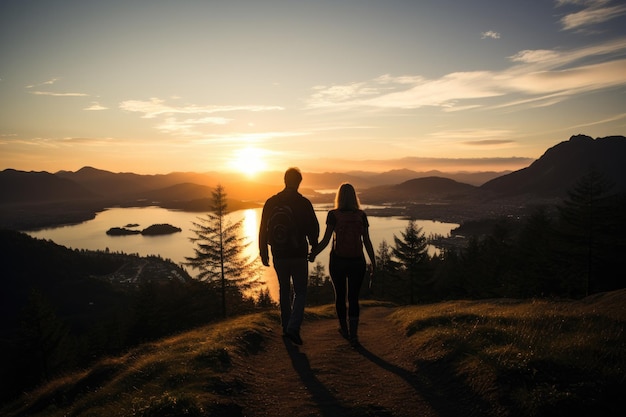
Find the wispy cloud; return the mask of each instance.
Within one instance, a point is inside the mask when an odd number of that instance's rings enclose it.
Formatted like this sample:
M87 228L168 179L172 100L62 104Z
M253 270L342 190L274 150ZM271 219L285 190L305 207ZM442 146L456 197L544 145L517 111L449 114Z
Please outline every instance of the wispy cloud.
M362 106L385 108L415 109L425 106L439 107L445 111L483 107L487 104L480 99L500 97L500 103L491 106L531 104L538 105L554 104L576 94L626 85L626 59L620 57L626 52L626 37L617 40L567 51L557 50L523 50L509 58L513 65L501 71L478 71L449 73L437 79L429 79L419 76L404 76L395 78L389 74L369 81L328 87L317 87L308 101L309 108L332 108L343 109Z
M218 106L214 105L202 106L195 105L175 106L165 104L165 100L157 98L152 98L148 101L142 100L129 100L121 102L119 106L121 109L133 112L143 113L143 118L154 118L162 115L185 114L209 114L222 112L249 111L256 112L263 111L284 110L279 106L257 106L253 105L231 106Z
M340 166L345 170L362 170L365 165L372 171L385 171L395 169L399 166L419 172L425 172L431 170L437 170L446 172L479 171L501 171L525 168L532 163L535 159L523 157L467 158L435 158L413 157L406 157L395 159L378 159L358 160L336 159L325 159L318 161L325 166Z
M39 90L30 91L31 94L36 95L48 96L59 97L83 97L88 96L88 94L76 92L62 92L44 91L37 89ZM46 81L36 84L26 85L25 88L30 90L36 88L41 87L45 87L53 85L57 83L61 79L57 78L53 78Z
M26 88L29 89L34 88L38 86L48 85L52 85L56 83L59 79L60 78L53 78L46 81L36 84L27 85Z
M163 132L170 133L177 133L186 136L193 136L203 133L198 130L198 126L209 125L225 125L229 123L231 119L219 117L207 117L178 119L174 117L167 117L160 123L156 125L157 129Z
M59 97L84 97L89 95L84 93L70 92L61 92L37 91L32 91L31 94L38 95L48 96Z
M481 34L481 39L489 39L487 38L494 39L500 39L501 36L500 33L495 31L490 30L482 33Z
M90 111L95 111L106 110L109 108L99 104L98 102L92 102L89 106L83 109L83 110Z
M221 106L213 105L201 106L192 104L180 106L166 104L165 100L157 98L152 98L149 100L127 100L120 103L119 108L126 111L141 113L143 118L149 119L158 118L163 118L162 122L158 123L155 127L159 130L166 133L174 133L186 136L196 136L204 134L199 127L209 125L225 125L230 123L235 119L226 117L214 116L206 116L218 113L249 112L258 112L283 110L283 107L277 106L248 105L234 106ZM188 116L197 116L195 117L177 117L181 115Z
M569 5L584 7L582 10L568 14L561 18L560 22L562 26L562 30L567 30L580 29L606 22L615 18L626 14L626 4L621 4L609 6L610 0L557 0L557 7Z
M515 141L502 139L503 140L490 139L492 140L482 140L470 141L462 142L466 145L483 147L487 147L516 144L515 143Z
M501 141L503 137L511 136L512 132L513 131L501 129L459 129L455 130L444 130L432 133L429 136L437 138L444 138L458 140L464 140L473 142L486 141ZM511 142L510 140L506 140L507 142Z

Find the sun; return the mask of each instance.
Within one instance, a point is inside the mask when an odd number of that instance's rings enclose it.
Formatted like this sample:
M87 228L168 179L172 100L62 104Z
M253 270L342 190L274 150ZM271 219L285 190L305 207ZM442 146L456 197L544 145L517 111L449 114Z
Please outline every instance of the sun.
M265 151L261 149L252 147L246 147L236 151L233 159L232 159L230 164L233 169L242 173L250 177L254 176L268 167L264 159Z

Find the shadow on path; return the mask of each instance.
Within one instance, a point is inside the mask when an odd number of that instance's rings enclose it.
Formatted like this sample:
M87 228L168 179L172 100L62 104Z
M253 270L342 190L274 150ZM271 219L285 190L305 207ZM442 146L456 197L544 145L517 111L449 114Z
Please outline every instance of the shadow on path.
M434 364L430 363L424 363L417 372L410 371L386 361L370 351L360 344L355 350L369 360L386 371L393 373L404 380L415 390L417 394L424 398L436 413L441 417L447 416L456 417L463 415L490 415L490 408L488 403L481 399L465 384L456 377L454 371L450 369L443 363ZM482 409L485 414L472 414Z
M311 396L313 401L318 405L319 411L321 416L332 417L350 415L350 409L341 405L339 399L333 395L319 379L315 376L313 371L310 366L309 360L305 354L299 351L299 348L284 338L282 339L291 360L294 369L297 373L307 389Z

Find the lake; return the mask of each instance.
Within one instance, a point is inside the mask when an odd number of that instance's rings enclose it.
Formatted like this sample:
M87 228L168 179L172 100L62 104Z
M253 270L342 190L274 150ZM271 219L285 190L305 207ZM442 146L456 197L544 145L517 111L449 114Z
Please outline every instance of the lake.
M186 256L193 256L193 244L189 239L194 236L192 230L192 222L196 222L206 214L171 210L155 207L142 207L140 208L111 208L97 214L94 219L79 224L25 232L31 236L37 238L51 240L58 244L74 249L103 250L107 249L112 252L123 252L142 256L159 255L165 259L169 259L178 264L184 263ZM368 216L370 227L370 235L375 251L384 239L390 245L394 244L394 235L399 237L408 224L408 220L398 217L380 217ZM258 229L262 208L232 212L228 217L233 223L243 219L242 232L250 244L246 251L246 256L258 256ZM124 227L129 224L138 224L137 230L141 230L153 224L164 223L181 228L182 232L168 235L152 236L137 235L117 236L109 236L105 232L112 227ZM421 227L426 236L433 234L447 236L458 224L426 220L416 220L417 227ZM278 298L278 285L273 268L265 268L265 279L273 299ZM316 206L316 212L320 225L320 240L323 235L328 206ZM323 263L328 274L327 262L330 250L330 245L315 259ZM431 246L428 251L431 255L437 252L437 248Z

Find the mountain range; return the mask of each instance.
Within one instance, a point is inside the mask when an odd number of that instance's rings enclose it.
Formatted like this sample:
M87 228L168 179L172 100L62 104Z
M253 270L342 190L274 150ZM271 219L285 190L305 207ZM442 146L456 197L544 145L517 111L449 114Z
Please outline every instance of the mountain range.
M446 173L437 171L419 172L401 169L380 173L364 171L313 173L303 173L304 180L300 191L316 203L327 203L333 201L335 189L343 182L351 182L357 189L364 204L431 203L477 202L487 199L511 199L524 200L561 198L584 175L593 170L600 172L615 185L614 192L626 192L626 137L612 136L594 139L585 135L577 135L550 148L528 167L512 172L468 172ZM267 172L259 175L253 180L239 174L178 172L169 174L147 175L132 173L116 173L85 166L78 171L30 172L6 169L0 173L0 227L14 226L18 210L31 212L38 207L56 207L59 212L69 208L85 207L91 210L119 205L126 206L153 205L195 211L205 211L209 207L212 189L218 184L224 185L231 209L258 206L270 196L283 188L283 171Z

